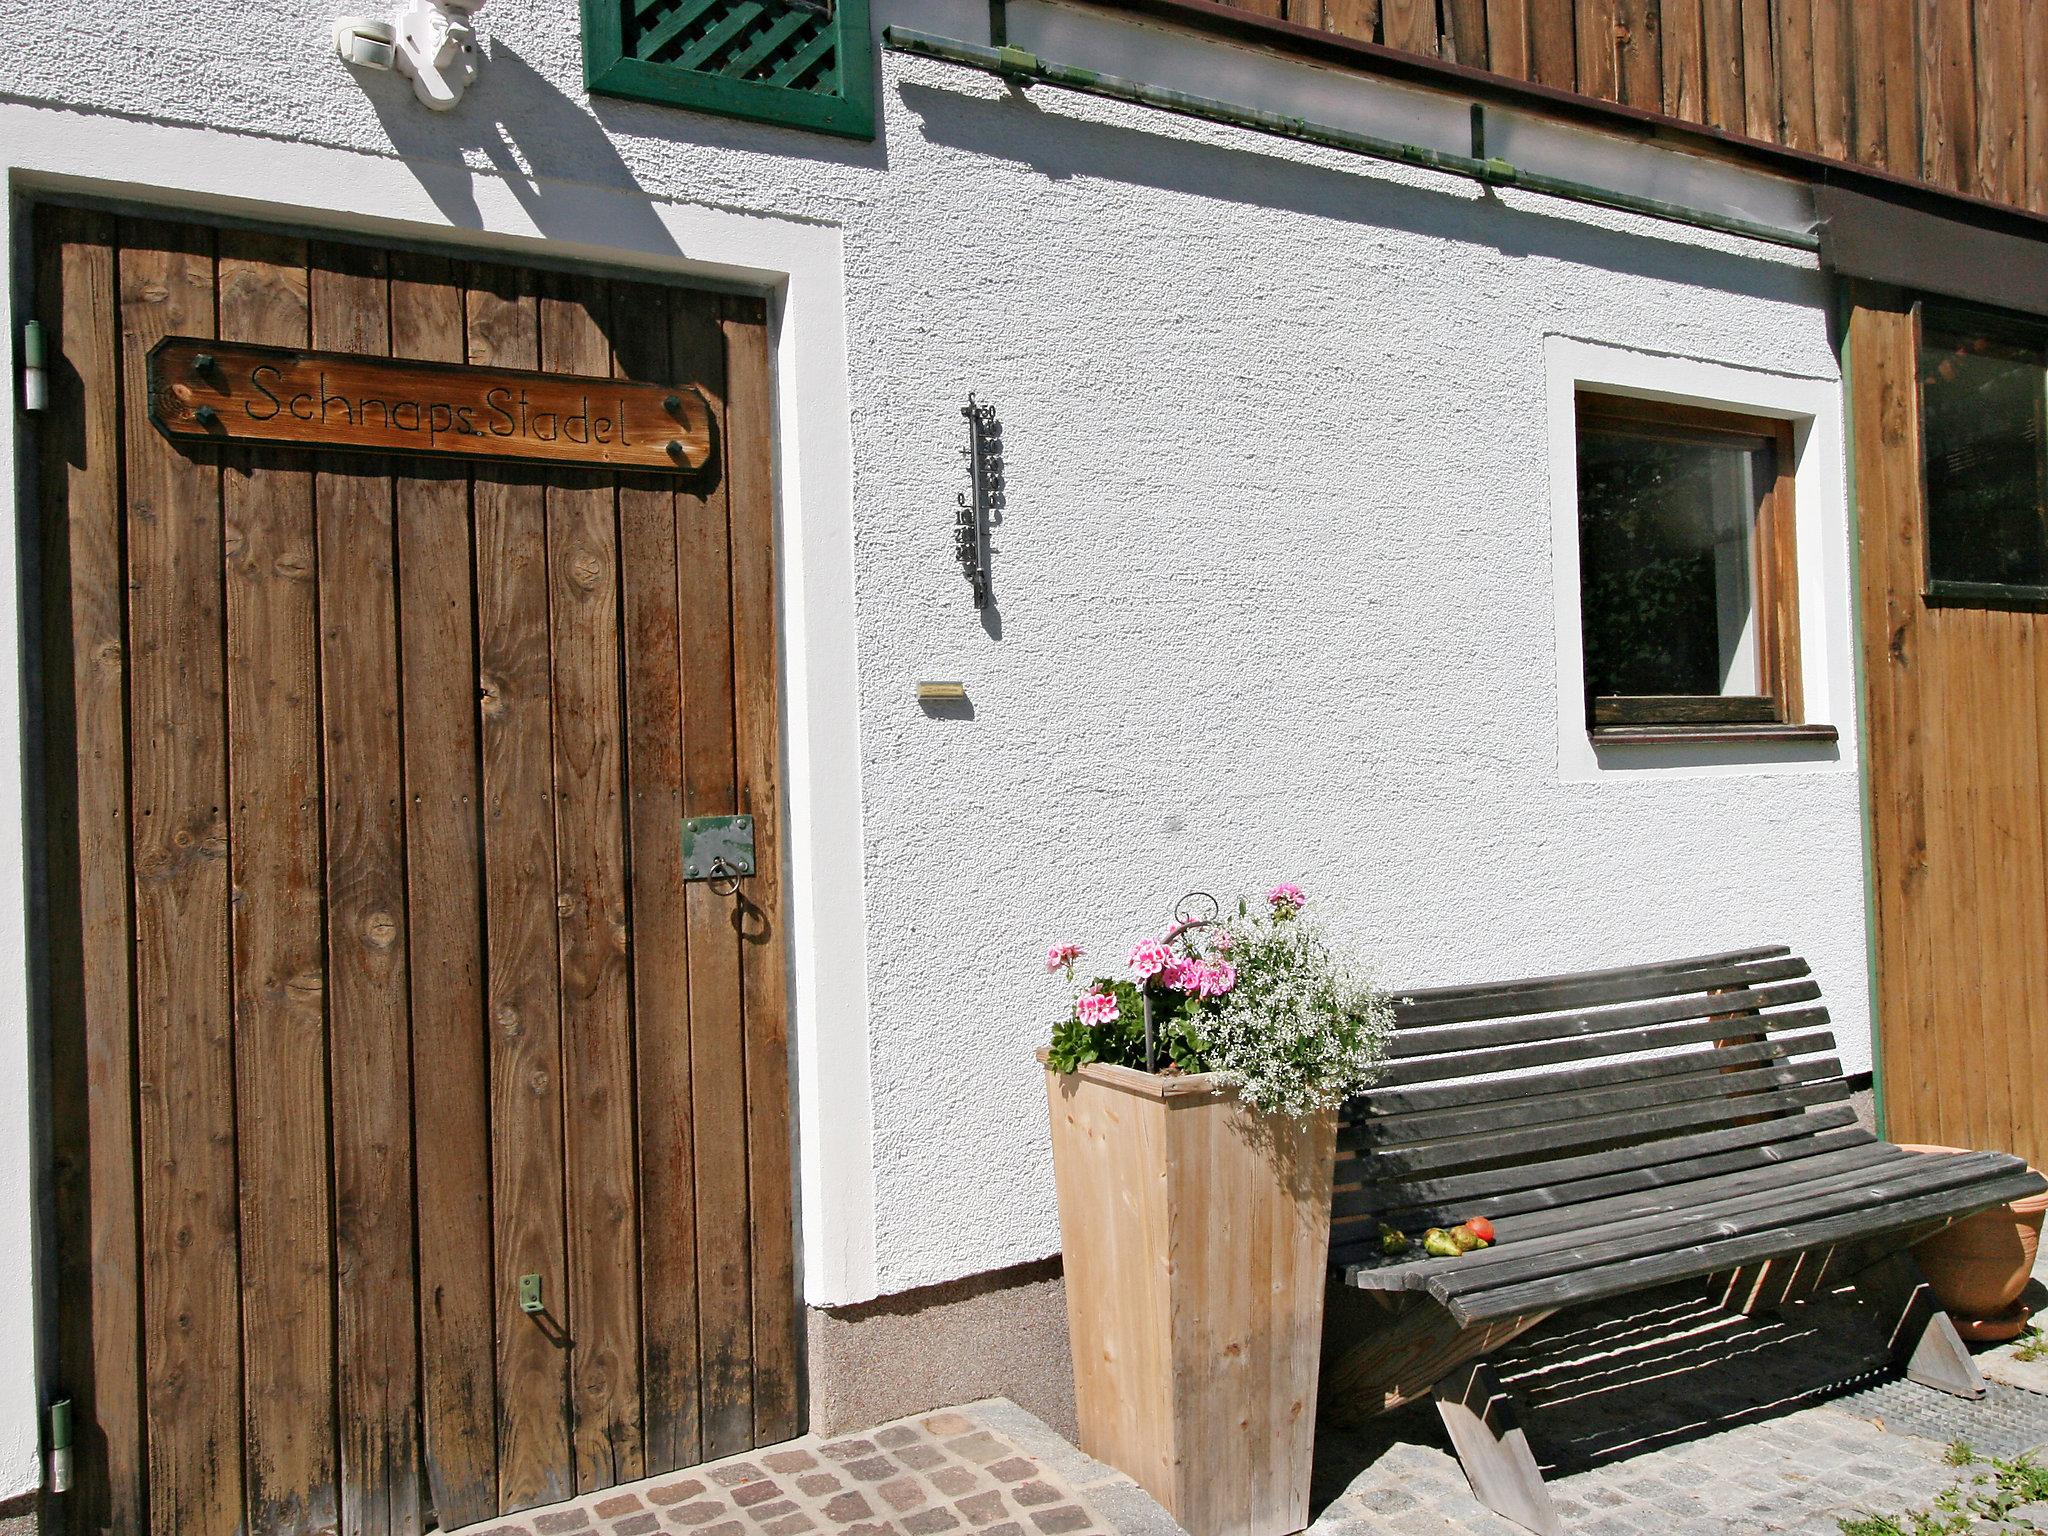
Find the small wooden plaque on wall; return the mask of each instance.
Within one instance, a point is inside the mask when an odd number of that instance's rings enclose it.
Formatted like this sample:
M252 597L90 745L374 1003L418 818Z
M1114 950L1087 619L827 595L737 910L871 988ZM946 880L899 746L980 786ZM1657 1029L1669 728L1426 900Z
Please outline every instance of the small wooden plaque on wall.
M696 471L708 464L712 453L710 407L698 388L349 354L311 352L185 337L167 337L150 352L148 374L151 418L165 435L180 442L271 444L330 450L502 459L603 469Z

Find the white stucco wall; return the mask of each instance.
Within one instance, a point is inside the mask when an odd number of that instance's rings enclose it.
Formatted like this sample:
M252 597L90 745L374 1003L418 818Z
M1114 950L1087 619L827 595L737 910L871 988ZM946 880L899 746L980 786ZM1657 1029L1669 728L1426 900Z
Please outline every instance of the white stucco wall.
M1180 893L1294 879L1399 984L1474 979L1782 940L1810 956L1837 1009L1849 1069L1867 1068L1864 907L1835 381L1820 274L1799 254L1450 181L1201 124L885 55L881 140L866 146L583 96L574 0L508 0L481 13L490 58L476 93L448 119L428 116L395 78L351 76L326 51L332 7L307 0L84 0L54 28L28 0L0 0L17 43L0 78L0 154L19 194L50 186L289 220L721 276L777 292L806 1296L839 1303L1041 1256L1058 1248L1034 1047L1063 999L1038 963L1055 938L1110 954L1161 923ZM1715 754L1632 768L1564 760L1554 550L1557 346L1568 342L1812 419L1822 459L1800 486L1810 689L1844 733L1839 751ZM998 408L1008 449L1008 514L995 539L998 620L977 617L949 545L966 392ZM26 1001L19 964L0 966L0 1295L26 1296ZM27 1321L0 1305L0 1499L33 1480ZM967 0L883 0L887 15L967 33L986 13ZM911 697L918 678L965 680L973 718L929 718ZM0 954L17 928L19 836L0 837ZM0 826L16 828L15 718L0 719ZM1286 96L1286 72L1245 59L1245 86Z

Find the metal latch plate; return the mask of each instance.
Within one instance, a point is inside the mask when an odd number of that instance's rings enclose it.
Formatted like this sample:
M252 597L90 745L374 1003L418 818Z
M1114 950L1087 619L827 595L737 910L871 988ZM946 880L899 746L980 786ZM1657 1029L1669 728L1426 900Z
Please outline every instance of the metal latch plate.
M756 874L754 820L749 816L712 816L685 819L683 830L684 877L686 881L704 881Z
M537 1272L520 1275L518 1286L518 1302L523 1313L534 1314L544 1311L542 1276Z

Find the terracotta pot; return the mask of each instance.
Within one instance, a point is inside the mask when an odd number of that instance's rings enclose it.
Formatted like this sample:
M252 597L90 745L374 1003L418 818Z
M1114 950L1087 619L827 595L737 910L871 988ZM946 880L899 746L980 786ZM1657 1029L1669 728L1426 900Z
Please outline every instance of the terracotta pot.
M1915 1245L1913 1252L1943 1308L1960 1318L1985 1320L1997 1328L2012 1319L2015 1306L2032 1273L2048 1203L2048 1191L1967 1217ZM1935 1145L1901 1144L1905 1150L1926 1153L1952 1153L1966 1149ZM2020 1311L2019 1326L2024 1327L2026 1312Z

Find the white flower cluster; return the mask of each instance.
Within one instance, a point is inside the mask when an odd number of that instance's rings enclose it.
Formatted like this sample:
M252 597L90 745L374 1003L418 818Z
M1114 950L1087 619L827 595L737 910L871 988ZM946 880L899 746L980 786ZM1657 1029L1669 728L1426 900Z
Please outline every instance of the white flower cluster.
M1333 950L1318 925L1281 906L1269 917L1241 916L1228 924L1238 983L1210 1015L1211 1063L1237 1082L1242 1100L1255 1109L1301 1118L1338 1105L1368 1086L1377 1073L1392 1022L1391 1004L1356 963Z

